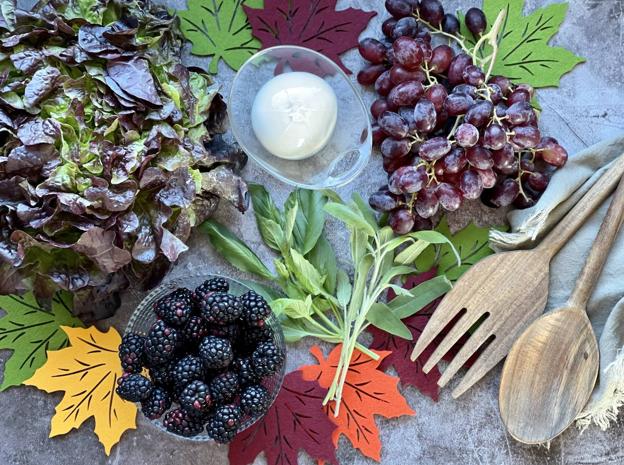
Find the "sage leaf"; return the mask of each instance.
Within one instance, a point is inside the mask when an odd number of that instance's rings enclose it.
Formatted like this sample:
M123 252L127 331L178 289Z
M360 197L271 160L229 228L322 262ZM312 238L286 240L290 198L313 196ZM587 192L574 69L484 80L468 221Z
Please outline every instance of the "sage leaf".
M448 292L453 286L446 276L438 276L428 280L413 288L409 291L409 295L400 295L388 303L389 307L396 316L400 319L404 319L413 315L435 300Z
M386 285L392 281L395 277L399 276L416 273L418 271L413 267L401 265L397 266L394 266L381 276L380 282L382 285Z
M326 212L338 219L354 230L363 232L369 236L373 236L375 234L375 230L362 215L359 211L355 211L351 208L345 205L333 202L331 202L326 204L324 208Z
M337 267L336 256L328 240L322 234L319 238L314 247L307 256L307 258L312 265L325 277L324 287L327 291L329 293L333 295L336 291L337 273Z
M393 335L400 337L407 340L412 340L412 335L409 329L392 311L385 303L375 303L370 308L366 316L367 320L374 326Z
M323 208L327 202L327 196L322 192L304 189L297 189L295 192L291 193L286 203L287 206L291 201L291 197L298 202L298 209L293 233L295 241L296 249L305 256L313 249L323 232L325 221L325 212Z
M353 193L352 198L353 202L361 214L364 218L374 230L379 230L379 226L374 212L371 208L368 203L364 201L359 193Z
M284 314L290 318L295 319L308 318L312 313L312 299L309 294L305 300L300 300L288 298L284 298L273 300L270 304L271 308L276 315Z
M304 256L294 249L290 249L290 253L294 267L293 272L298 282L309 292L315 295L322 294L323 290L324 277L319 272Z
M349 277L345 271L341 269L338 269L337 276L337 284L336 297L341 307L345 308L349 304L350 298L351 300L352 286Z
M420 255L431 243L421 240L417 240L412 244L398 254L395 258L395 262L401 264L406 264L413 263Z
M212 244L215 248L227 261L240 270L252 273L260 277L271 280L276 279L273 275L254 252L250 249L224 226L209 218L199 228L208 235Z

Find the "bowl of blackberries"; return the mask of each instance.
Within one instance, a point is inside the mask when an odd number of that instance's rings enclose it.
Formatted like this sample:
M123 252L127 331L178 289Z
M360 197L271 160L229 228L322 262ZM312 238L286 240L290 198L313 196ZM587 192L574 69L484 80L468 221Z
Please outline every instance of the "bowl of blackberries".
M124 374L119 381L116 393L128 401L140 403L142 413L159 428L173 434L198 441L230 442L236 434L244 430L263 417L277 396L283 380L286 350L280 325L264 298L241 283L231 279L213 275L206 275L169 282L155 289L141 302L131 317L119 348L119 355Z

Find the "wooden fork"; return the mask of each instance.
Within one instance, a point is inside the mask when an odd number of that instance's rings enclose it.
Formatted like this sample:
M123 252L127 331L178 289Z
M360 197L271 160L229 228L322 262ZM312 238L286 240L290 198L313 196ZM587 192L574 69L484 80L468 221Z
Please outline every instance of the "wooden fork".
M551 260L578 229L594 212L613 191L624 173L624 155L621 155L584 196L535 249L498 253L481 260L463 275L439 305L416 343L411 358L414 362L443 329L460 314L458 319L423 366L424 373L428 373L468 330L480 321L478 328L473 332L445 370L438 382L439 387L445 386L470 357L481 349L483 350L452 393L454 398L459 397L505 357L513 344L527 326L543 313L547 301L549 281L549 268Z

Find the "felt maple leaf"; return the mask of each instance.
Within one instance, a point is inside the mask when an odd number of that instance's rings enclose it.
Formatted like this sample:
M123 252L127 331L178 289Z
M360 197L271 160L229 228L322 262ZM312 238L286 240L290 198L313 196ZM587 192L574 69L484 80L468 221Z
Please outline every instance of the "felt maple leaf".
M298 453L301 449L316 460L337 464L335 449L330 440L336 427L327 416L321 404L326 394L326 389L321 388L317 382L303 380L300 370L288 374L275 401L264 418L237 436L229 446L229 465L250 465L260 453L264 451L268 465L296 465Z
M121 338L118 332L112 327L105 334L94 327L84 328L61 327L69 339L71 346L58 351L48 352L48 360L25 384L34 386L47 392L65 391L64 397L56 407L56 412L51 421L50 437L65 434L71 430L80 427L89 417L94 417L95 423L94 430L108 455L126 430L136 428L137 406L120 398L115 391L118 379L122 374L117 351Z
M19 385L33 375L37 369L46 362L46 350L57 350L66 346L68 341L65 333L61 330L61 326L82 326L80 320L73 316L70 309L71 301L71 294L58 292L53 298L50 311L39 306L32 292L21 296L12 295L0 296L0 310L6 312L5 316L0 319L0 349L9 349L14 352L4 365L4 373L0 391L4 390L9 387Z
M381 357L376 361L355 349L352 357L347 375L338 416L335 416L335 402L331 402L326 405L325 410L330 420L338 426L331 437L336 447L340 436L345 435L355 447L368 457L379 461L381 454L381 442L374 416L379 415L389 419L407 415L414 415L414 413L398 390L398 378L386 374L379 370L379 364L391 353L386 351L375 351ZM318 382L322 387L327 388L331 385L337 368L342 346L337 344L326 359L318 346L312 347L310 351L320 364L300 367L304 379Z
M243 6L253 31L253 35L261 41L264 49L278 45L296 45L312 49L328 57L335 62L347 73L351 73L342 61L339 55L358 45L358 38L376 12L367 12L352 8L336 11L336 0L290 0L286 2L282 0L264 0L264 8L254 8ZM319 63L313 63L300 57L295 53L283 57L276 71L278 75L285 64L289 64L293 70L311 72L323 75L328 73Z

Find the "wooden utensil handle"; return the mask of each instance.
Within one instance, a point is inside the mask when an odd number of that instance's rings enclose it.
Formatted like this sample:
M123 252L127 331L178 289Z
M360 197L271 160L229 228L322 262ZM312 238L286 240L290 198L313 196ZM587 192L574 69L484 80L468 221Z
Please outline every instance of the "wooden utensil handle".
M577 308L585 308L596 284L599 278L615 239L621 226L624 215L624 177L620 181L607 213L602 223L584 267L580 275L577 280L576 286L569 300L569 306Z
M595 211L613 191L624 173L624 155L621 155L582 198L568 213L551 231L543 240L538 248L549 254L552 257L557 254L560 250L581 226Z

